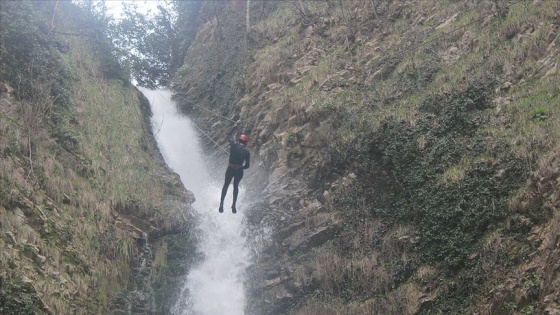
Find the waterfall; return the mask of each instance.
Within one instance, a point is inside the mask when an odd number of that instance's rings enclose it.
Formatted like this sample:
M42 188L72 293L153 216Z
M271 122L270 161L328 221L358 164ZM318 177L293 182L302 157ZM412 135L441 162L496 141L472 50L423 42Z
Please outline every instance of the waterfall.
M244 192L242 180L237 206L238 214L231 214L232 186L228 191L224 205L224 213L218 212L221 189L227 164L227 157L224 153L221 161L211 161L205 157L200 144L201 139L190 119L180 114L171 100L171 91L140 89L150 102L153 114L152 121L153 131L163 156L169 167L179 175L184 186L194 193L196 200L193 206L198 222L199 237L198 248L203 258L200 264L193 267L188 275L184 275L185 284L181 291L180 297L173 309L173 314L182 315L233 315L244 314L246 299L244 285L245 272L250 263L251 251L248 244L244 206L248 202ZM251 169L245 175L249 176Z

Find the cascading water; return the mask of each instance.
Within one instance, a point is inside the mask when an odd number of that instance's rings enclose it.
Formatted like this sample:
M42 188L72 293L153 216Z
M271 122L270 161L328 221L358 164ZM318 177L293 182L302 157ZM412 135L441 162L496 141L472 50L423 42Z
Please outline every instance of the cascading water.
M175 104L171 101L171 92L164 90L156 90L140 89L150 102L153 114L152 123L154 134L166 162L180 177L185 187L194 193L196 200L193 207L199 220L199 249L204 258L200 265L194 267L186 277L186 281L179 298L173 309L173 314L182 315L231 315L244 314L245 294L243 283L245 271L250 263L250 253L245 224L243 206L245 201L243 187L239 187L238 214L231 214L232 186L227 192L224 214L218 212L219 202L227 158L224 153L222 163L206 160L199 143L199 136L189 118L178 113Z

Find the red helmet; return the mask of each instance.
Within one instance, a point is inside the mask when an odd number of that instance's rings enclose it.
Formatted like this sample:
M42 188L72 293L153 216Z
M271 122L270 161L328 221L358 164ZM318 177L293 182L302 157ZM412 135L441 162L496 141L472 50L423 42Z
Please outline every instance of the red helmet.
M244 134L241 134L238 139L240 140L238 141L247 142L249 141L249 137Z

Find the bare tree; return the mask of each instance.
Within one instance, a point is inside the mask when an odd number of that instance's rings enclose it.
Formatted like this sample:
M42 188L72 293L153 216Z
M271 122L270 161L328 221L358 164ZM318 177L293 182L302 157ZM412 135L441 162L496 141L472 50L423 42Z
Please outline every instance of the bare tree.
M379 18L377 10L377 8L379 5L379 1L377 0L371 0L371 5L373 9L376 20L377 19Z
M307 7L302 1L303 0L292 0L292 2L291 2L299 12L301 17L303 18L304 24L308 25L313 24L312 17Z
M248 34L250 27L250 12L251 0L247 0L246 13L246 31Z

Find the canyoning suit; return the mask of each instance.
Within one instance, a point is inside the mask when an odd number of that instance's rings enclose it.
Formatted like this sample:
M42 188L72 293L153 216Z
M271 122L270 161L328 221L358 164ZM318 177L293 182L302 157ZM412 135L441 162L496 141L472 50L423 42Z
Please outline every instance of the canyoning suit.
M223 204L227 191L232 179L234 180L232 212L236 214L236 203L239 190L238 186L243 176L243 170L249 168L250 164L250 153L244 142L231 139L231 131L226 138L230 144L229 164L225 174L225 180L221 195L220 208L219 207L220 212L223 212Z

